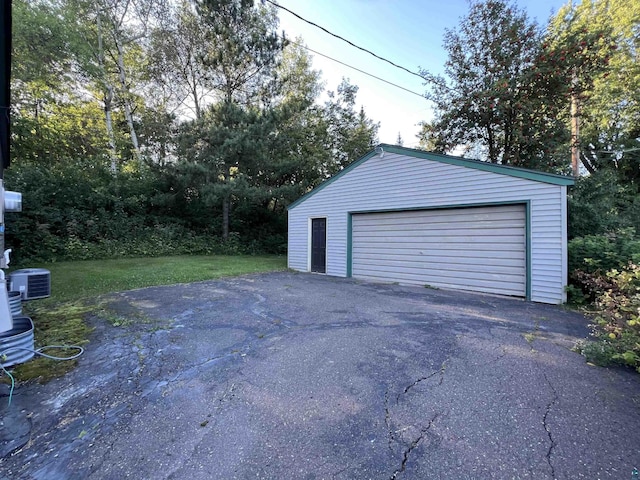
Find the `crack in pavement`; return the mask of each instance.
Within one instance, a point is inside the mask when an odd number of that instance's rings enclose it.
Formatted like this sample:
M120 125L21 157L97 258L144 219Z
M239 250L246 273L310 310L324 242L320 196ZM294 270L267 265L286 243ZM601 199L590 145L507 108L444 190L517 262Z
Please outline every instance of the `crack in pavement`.
M389 392L387 388L384 395L385 413L385 423L387 428L388 434L388 447L392 455L395 453L393 449L392 445L395 441L395 437L394 432L391 425L392 421L391 418L391 414L389 406Z
M420 383L433 377L440 374L440 379L438 383L438 386L442 385L444 377L446 366L446 361L444 361L441 366L440 369L433 372L426 376L421 377L405 388L402 393L397 394L396 403L398 403L401 396L408 393L411 389Z
M490 365L499 361L507 355L507 346L502 344L495 349L501 349L501 353L498 354L494 359L489 362L486 363L485 366Z
M545 457L551 471L551 478L553 479L557 478L552 460L553 451L557 445L556 441L553 437L550 427L547 420L552 408L559 399L559 395L547 375L543 370L542 374L552 393L552 399L547 403L544 415L542 421L543 427L547 435L549 442L549 447ZM527 342L532 353L537 353L531 344ZM535 330L536 333L539 328L539 324L536 319Z
M543 426L548 436L550 444L546 455L546 459L549 466L551 470L551 476L554 480L556 478L555 469L552 462L551 458L553 451L557 444L552 435L551 430L547 422L547 418L553 406L558 401L559 397L555 389L549 380L546 374L543 371L543 375L553 394L553 398L551 400L547 405L545 413L543 417Z
M405 447L402 453L402 459L400 467L392 473L390 480L396 480L400 474L404 472L411 452L422 443L425 437L435 421L441 414L441 412L435 413L426 426L422 427L418 436L409 443L403 442L396 437L396 434L406 429L394 431L391 408L389 404L389 390L387 389L384 396L385 414L385 422L388 433L388 447L392 455L396 453L393 447L394 443L401 444ZM413 388L422 382L430 379L438 375L440 376L438 383L434 386L440 386L443 384L447 361L445 360L439 369L425 376L419 378L404 388L401 393L397 394L395 403L398 405L402 396L407 394Z
M415 448L422 442L436 419L440 416L440 413L436 413L430 420L427 426L421 429L419 436L412 441L408 446L403 453L402 461L400 467L393 472L389 480L396 480L400 474L404 472L410 455Z

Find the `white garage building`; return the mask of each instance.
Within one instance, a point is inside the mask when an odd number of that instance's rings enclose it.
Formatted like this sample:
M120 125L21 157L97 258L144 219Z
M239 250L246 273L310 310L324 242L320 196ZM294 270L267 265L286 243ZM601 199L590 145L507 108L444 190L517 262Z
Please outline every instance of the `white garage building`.
M383 144L316 188L288 208L288 267L295 270L376 281L439 287L522 297L532 301L556 304L564 302L567 279L567 186L574 184L571 178Z

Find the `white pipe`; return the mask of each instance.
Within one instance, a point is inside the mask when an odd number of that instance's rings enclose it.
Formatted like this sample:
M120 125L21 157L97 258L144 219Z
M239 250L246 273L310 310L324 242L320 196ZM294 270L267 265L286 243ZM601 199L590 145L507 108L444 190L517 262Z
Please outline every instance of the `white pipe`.
M4 271L0 270L0 333L5 332L13 328L13 318L11 314L9 303L8 294L8 289L7 289Z

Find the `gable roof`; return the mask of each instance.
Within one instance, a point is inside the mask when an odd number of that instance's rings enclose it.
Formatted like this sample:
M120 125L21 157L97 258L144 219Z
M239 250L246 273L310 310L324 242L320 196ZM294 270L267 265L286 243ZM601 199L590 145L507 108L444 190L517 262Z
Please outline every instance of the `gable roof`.
M385 152L414 157L452 165L484 171L550 184L562 186L569 186L575 183L572 177L547 173L516 167L495 164L477 160L436 153L393 145L379 144L375 149L369 152L340 171L288 206L288 210L293 208L353 169L379 153L380 147Z

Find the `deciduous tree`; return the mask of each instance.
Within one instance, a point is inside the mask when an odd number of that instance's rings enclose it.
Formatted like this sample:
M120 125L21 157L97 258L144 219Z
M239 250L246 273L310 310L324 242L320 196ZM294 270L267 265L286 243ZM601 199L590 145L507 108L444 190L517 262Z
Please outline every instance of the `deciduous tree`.
M553 105L546 104L537 83L534 62L538 55L541 41L539 29L523 12L501 0L486 0L472 4L468 15L463 18L457 28L446 30L444 45L448 53L445 69L447 78L441 77L429 82L427 97L436 104L436 117L429 127L438 139L433 142L447 151L462 146L469 150L480 145L484 151L484 157L488 162L554 170L550 157L553 144L562 136L562 124L556 121Z

